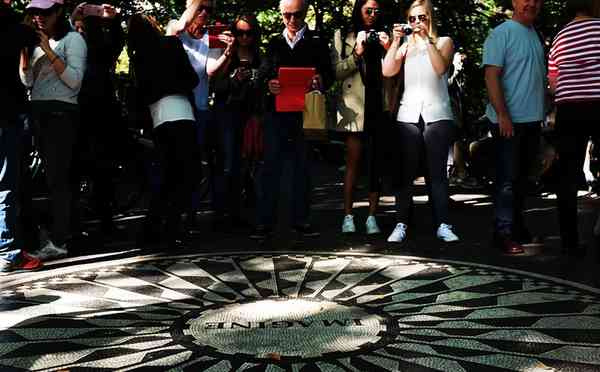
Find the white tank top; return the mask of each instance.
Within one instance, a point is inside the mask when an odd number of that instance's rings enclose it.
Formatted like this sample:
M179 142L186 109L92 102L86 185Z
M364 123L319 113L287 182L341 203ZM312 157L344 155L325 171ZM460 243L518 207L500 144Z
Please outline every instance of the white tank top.
M440 77L435 71L432 65L426 48L422 49L419 46L409 49L404 64L404 91L400 103L397 120L401 122L414 123L418 122L421 115L425 123L429 123L444 120L453 120L453 115L448 90L447 73ZM437 42L438 47L446 42L448 38L439 38Z

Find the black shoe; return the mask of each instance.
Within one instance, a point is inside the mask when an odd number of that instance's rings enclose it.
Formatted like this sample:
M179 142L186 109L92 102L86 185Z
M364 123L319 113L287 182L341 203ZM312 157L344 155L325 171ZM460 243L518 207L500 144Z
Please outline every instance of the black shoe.
M573 245L566 245L568 246L563 245L562 252L562 253L567 255L568 256L578 258L582 258L586 257L587 252L587 248L585 245L579 244L575 244Z
M272 235L272 229L268 227L262 225L258 225L252 232L249 236L250 239L257 240L264 240L268 238Z
M293 230L297 233L306 238L313 238L321 236L320 232L316 231L312 228L310 224L305 224L307 225L297 225L293 227Z
M515 228L514 229L512 235L512 240L522 245L531 244L533 243L533 238L531 234L528 229L523 226Z
M180 250L188 248L183 239L171 239L168 243L168 247L169 251Z

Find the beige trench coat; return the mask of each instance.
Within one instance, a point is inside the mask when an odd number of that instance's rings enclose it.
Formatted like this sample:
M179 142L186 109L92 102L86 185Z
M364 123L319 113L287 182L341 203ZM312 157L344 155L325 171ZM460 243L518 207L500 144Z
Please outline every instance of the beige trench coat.
M337 118L333 129L338 131L359 132L363 132L364 115L365 89L360 74L359 70L352 53L356 40L354 33L350 32L342 42L342 30L336 30L334 34L334 39L333 48L331 52L332 58L332 63L334 67L336 80L341 81L342 85L336 96L336 108ZM394 78L384 78L384 111L395 111L399 100L397 93L398 79ZM342 48L345 48L345 58L341 59L342 53Z

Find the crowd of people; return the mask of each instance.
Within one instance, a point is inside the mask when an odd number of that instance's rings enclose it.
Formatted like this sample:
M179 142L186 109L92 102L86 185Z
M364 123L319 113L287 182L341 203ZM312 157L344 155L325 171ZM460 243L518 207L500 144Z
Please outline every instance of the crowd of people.
M278 111L276 101L285 87L278 74L281 67L313 68L314 73L305 90L326 92L338 81L335 97L337 118L332 129L344 136L346 148L342 233L355 233L354 194L363 155L368 169L368 215L364 223L367 235L381 234L376 215L383 183L389 183L395 193L397 222L387 241L405 243L412 221L414 179L424 174L430 199L435 236L445 244L460 240L449 218L448 154L457 138L459 114L449 92L456 52L452 38L438 34L431 0L416 0L408 5L404 23L395 23L391 32L383 32L384 1L356 0L348 27L336 30L330 42L306 25L307 0L280 0L279 7L283 31L271 38L261 52L261 28L254 14L239 14L228 27L211 26L216 0L189 0L181 17L162 26L151 16L140 12L129 17L125 36L117 9L109 5L80 4L68 14L64 0L31 0L22 19L10 8L11 0L2 0L0 7L0 98L3 103L0 116L0 273L40 269L44 261L67 256L79 223L78 192L82 152L94 159L92 173L103 234L114 231L110 201L114 190L109 171L115 155L112 146L120 108L113 85L114 65L126 42L139 110L147 112L152 124L152 137L160 167L159 185L153 191L138 243L145 249L163 241L170 250L185 247L186 225L192 223L199 205L195 194L205 149L211 147L214 160L210 183L213 214L235 225L242 225L242 158L259 154L263 157L256 176L256 219L250 238L264 240L274 235L285 156L291 156L291 226L301 237L319 237L319 232L310 222L311 158L303 124L303 111ZM519 254L532 238L523 217L529 172L537 152L549 98L557 107L559 173L558 214L564 253L578 255L586 253L578 238L577 205L577 181L589 136L599 136L597 121L600 108L600 23L597 0L567 0L567 5L574 18L554 38L547 62L542 41L534 26L544 0L513 0L513 17L492 30L484 43L482 66L489 98L486 114L496 156L494 243L507 254ZM19 217L28 213L22 149L24 123L28 123L43 160L50 199L48 236L39 240L39 246L25 246L23 236L39 233Z

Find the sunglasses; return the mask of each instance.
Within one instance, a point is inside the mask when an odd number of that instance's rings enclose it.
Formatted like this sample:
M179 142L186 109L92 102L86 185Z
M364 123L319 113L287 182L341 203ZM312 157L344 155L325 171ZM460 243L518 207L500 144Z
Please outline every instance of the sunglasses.
M377 8L366 8L366 14L370 16L374 15L378 15L381 14L381 9Z
M293 16L295 19L299 19L304 18L304 11L300 10L302 11L290 12L286 12L282 13L284 18L287 20L291 19Z
M242 37L240 36L253 37L255 36L255 34L254 30L243 30L235 29L234 31L234 35L237 36Z
M422 14L415 17L416 16L409 16L408 19L410 23L412 23L416 22L417 19L417 17L420 22L425 22L428 20L428 16L424 14Z
M203 10L204 11L208 14L212 13L213 11L213 7L204 5L200 5L197 10L200 14Z
M47 9L43 9L35 8L30 10L29 13L33 16L43 16L47 17L51 15L54 11L54 10L52 7Z

